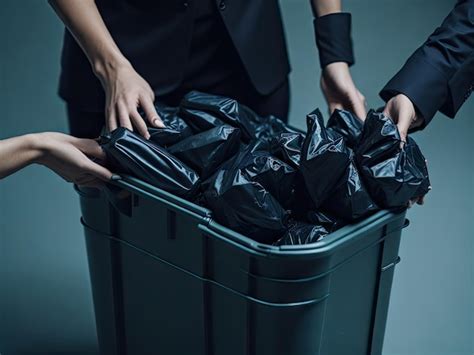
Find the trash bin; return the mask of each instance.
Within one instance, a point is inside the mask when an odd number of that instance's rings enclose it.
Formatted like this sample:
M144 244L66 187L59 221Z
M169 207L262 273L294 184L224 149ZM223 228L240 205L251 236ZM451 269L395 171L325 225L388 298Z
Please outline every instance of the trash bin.
M101 354L140 355L349 355L381 354L394 268L399 261L398 253L401 230L407 223L404 213L379 212L356 224L346 226L312 244L293 246L274 246L261 244L216 223L209 210L163 191L132 177L122 177L106 193L88 189L80 189L82 220L85 232L98 335Z

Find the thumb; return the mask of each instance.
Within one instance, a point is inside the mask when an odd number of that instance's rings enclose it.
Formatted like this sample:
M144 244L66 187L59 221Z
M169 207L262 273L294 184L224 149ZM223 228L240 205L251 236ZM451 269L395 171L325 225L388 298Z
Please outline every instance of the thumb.
M411 122L412 121L410 115L406 112L403 111L399 113L397 125L401 138L402 141L406 142L407 137L409 128L410 128Z

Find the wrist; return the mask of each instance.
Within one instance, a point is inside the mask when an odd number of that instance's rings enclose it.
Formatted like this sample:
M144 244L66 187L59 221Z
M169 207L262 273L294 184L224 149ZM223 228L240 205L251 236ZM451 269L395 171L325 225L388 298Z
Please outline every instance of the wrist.
M47 139L45 133L33 133L31 134L27 134L22 137L21 149L27 157L27 163L30 164L34 163L41 164L44 158L47 154Z
M314 19L313 23L315 33L316 43L318 50L321 68L323 68L332 63L337 62L344 62L351 66L354 62L351 34L351 14L349 13L335 12Z
M106 81L115 76L116 73L123 68L131 68L131 64L122 54L111 55L101 56L93 60L92 64L93 70L96 76L102 81Z

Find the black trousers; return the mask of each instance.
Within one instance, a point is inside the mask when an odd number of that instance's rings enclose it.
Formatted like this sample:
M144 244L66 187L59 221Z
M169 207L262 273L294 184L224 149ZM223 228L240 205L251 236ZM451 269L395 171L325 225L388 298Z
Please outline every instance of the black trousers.
M287 123L288 117L290 88L288 80L284 81L281 86L268 95L261 95L256 91L246 73L242 72L234 74L209 88L191 87L187 85L183 85L169 94L155 99L171 106L177 106L184 95L192 89L197 89L208 93L230 97L249 107L261 116L274 115ZM104 112L87 112L68 103L67 110L70 132L73 136L84 138L95 138L99 136L106 120Z

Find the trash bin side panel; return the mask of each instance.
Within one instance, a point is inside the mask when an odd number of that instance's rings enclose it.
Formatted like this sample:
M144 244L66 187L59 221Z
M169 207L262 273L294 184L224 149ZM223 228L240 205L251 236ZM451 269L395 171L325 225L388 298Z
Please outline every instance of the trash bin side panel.
M321 354L368 354L372 330L372 321L376 298L376 288L379 276L381 249L381 244L377 244L354 257L331 274L331 282L326 311Z
M95 230L108 235L112 234L111 212L110 208L111 208L106 196L99 189L74 186L79 195L80 199L81 214L84 221L88 226Z
M130 216L115 210L116 233L117 237L135 246L198 275L203 276L203 252L196 252L203 250L203 242L197 226L203 219L199 217L177 212L164 203L133 193L132 198L132 211Z
M250 304L253 316L252 331L252 339L250 343L254 346L247 354L270 355L299 355L340 354L338 353L320 353L321 341L323 331L324 317L326 305L326 298L318 302L304 305L281 307L275 307L259 304Z
M207 337L208 351L205 355L245 355L256 354L248 351L248 340L252 330L247 305L247 300L239 295L230 292L221 286L216 284L209 285L209 291L207 301L208 307L208 323L206 335Z
M164 355L186 354L201 355L208 355L205 346L205 336L204 283L199 279L129 245L121 243L121 258L124 320L127 354L153 355L157 354Z
M397 231L392 233L387 237L383 246L382 265L378 287L373 325L373 330L370 355L378 355L382 354L383 343L387 319L391 291L394 273L396 264L400 261L398 254L401 236L401 231Z
M123 350L121 345L123 341L123 335L120 330L121 324L121 320L118 316L117 292L121 292L117 289L114 277L116 264L114 260L114 252L115 242L106 236L84 226L85 232L89 268L92 290L97 332L99 347L102 354L112 354L116 355L123 354Z

